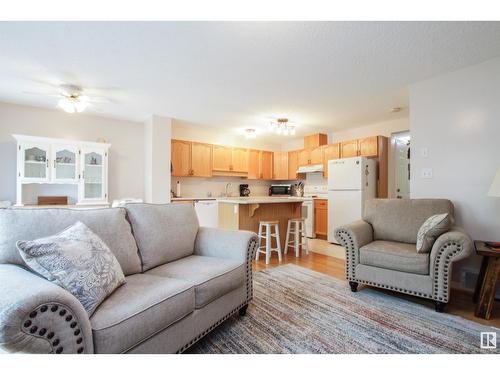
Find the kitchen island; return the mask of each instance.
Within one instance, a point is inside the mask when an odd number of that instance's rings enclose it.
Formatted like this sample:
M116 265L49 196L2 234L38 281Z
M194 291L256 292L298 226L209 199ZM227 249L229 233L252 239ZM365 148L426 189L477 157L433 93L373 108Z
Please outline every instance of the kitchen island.
M279 221L279 225L281 244L283 251L286 235L287 223L289 219L302 217L302 212L301 207L305 199L298 197L228 197L228 198L218 198L218 228L238 230L248 230L258 233L259 221L271 220L275 220Z

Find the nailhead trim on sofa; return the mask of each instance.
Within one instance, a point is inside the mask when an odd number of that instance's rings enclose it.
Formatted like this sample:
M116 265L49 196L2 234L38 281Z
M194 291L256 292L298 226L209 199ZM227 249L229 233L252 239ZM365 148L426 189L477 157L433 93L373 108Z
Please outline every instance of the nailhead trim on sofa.
M56 303L47 303L37 307L28 314L23 320L21 326L21 331L29 335L46 340L52 347L51 353L59 354L63 353L80 354L84 353L85 343L81 330L74 314L70 308L62 304ZM39 318L45 314L53 314L57 316L67 324L69 329L73 331L74 339L73 347L69 348L65 348L61 345L61 338L57 335L61 333L52 331L50 327L39 326L43 320Z
M252 239L248 244L247 253L247 257L246 261L247 265L246 269L247 277L246 285L247 289L247 298L244 302L213 324L208 328L197 336L187 344L177 351L177 353L181 353L185 351L214 329L217 327L234 314L238 312L242 307L246 306L250 302L253 297L252 276L252 261L256 251L258 244L257 239Z
M443 302L448 302L449 296L449 283L448 281L451 276L451 272L450 265L453 259L456 255L462 251L462 245L459 243L450 241L441 247L436 255L436 259L434 268L433 291L433 299ZM455 248L449 252L444 259L443 275L440 278L440 263L443 258L443 254L451 247ZM438 281L443 280L442 286Z

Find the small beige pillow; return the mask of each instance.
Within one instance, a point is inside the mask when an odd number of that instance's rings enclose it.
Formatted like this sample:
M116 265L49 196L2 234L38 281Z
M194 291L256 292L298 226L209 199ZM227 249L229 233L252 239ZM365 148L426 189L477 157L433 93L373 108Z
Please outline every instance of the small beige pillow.
M418 232L417 236L417 240L416 247L417 253L429 253L436 239L442 234L446 232L452 227L453 221L451 217L448 213L444 213L431 216L423 223Z

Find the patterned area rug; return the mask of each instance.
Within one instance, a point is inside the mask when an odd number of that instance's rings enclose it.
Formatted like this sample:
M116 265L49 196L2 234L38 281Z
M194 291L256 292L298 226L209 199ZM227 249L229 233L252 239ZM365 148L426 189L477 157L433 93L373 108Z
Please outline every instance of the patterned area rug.
M188 353L498 353L500 349L480 349L480 332L496 332L500 342L500 330L445 313L437 313L431 308L369 288L364 288L352 294L347 282L291 264L259 272L254 275L254 298L248 309L246 316L242 318L237 315L227 321L190 349Z

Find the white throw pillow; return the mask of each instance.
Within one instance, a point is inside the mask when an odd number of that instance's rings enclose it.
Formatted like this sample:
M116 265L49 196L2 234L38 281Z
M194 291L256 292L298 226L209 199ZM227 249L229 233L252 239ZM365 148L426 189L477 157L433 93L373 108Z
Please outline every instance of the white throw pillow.
M451 227L453 223L451 216L447 213L430 216L424 223L423 223L418 232L417 236L417 240L416 247L417 253L428 253L431 249L436 239L442 234L448 231Z
M58 234L51 236L30 241L17 241L16 245L22 258L31 269L48 280L53 282L65 289L76 297L82 304L89 316L93 313L99 304L119 286L125 283L125 277L115 256L104 242L82 222L78 222Z

